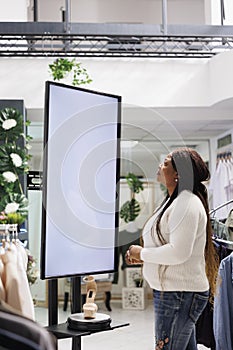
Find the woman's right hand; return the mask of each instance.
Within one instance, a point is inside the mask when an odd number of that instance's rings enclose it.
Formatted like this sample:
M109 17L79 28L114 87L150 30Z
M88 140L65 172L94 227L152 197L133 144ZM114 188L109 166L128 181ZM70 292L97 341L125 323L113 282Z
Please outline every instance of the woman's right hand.
M128 265L132 265L136 264L137 265L142 263L142 260L140 260L136 259L131 256L130 255L130 250L127 250L126 254L125 255L125 260Z

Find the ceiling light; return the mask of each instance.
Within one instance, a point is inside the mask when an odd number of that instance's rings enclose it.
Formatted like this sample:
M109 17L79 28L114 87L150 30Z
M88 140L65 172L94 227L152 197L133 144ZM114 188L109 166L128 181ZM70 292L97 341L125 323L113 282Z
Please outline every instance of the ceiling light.
M135 147L138 143L138 141L134 140L123 140L125 141L121 141L121 148L123 148L127 149Z

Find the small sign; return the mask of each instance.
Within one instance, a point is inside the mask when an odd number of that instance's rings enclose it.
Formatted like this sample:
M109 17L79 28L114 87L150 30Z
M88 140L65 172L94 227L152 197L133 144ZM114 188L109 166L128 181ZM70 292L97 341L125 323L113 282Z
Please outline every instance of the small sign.
M217 147L218 149L232 144L232 135L230 134L227 135L217 140Z
M27 189L30 190L42 190L43 182L43 172L41 171L29 171L27 175Z

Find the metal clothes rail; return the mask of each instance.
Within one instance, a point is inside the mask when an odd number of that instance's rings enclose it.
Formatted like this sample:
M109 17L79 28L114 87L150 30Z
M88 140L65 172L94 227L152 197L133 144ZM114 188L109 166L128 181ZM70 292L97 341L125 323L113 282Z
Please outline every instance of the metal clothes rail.
M233 203L233 199L230 200L226 202L211 210L210 210L209 214L211 215L217 211L218 210L224 207L225 206L230 204Z

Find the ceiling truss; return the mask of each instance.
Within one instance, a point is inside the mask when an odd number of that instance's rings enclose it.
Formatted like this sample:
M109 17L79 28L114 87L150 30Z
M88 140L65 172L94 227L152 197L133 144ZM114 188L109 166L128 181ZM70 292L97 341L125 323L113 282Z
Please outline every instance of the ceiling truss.
M69 27L63 23L56 23L28 22L26 23L0 23L0 57L112 57L116 57L173 58L208 58L221 52L233 49L233 27L229 26L225 27L221 26L169 26L164 36L162 27L158 25L152 26L115 24L111 25L103 24L69 24Z

